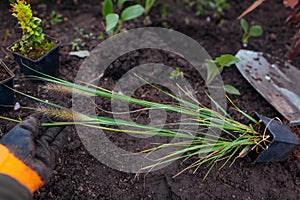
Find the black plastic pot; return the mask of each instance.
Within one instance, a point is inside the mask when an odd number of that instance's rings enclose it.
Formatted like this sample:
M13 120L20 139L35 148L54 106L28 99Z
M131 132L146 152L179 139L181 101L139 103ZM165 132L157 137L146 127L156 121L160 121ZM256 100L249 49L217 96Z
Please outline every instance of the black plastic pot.
M0 80L0 114L12 108L12 106L14 103L14 92L10 89L8 87L12 88L13 86L13 80L15 76L13 72L8 68L2 60L0 60L0 68L3 68L10 76L10 77L4 80ZM5 105L10 105L10 107L8 106Z
M268 144L268 147L253 158L250 157L250 161L254 163L267 162L276 162L283 161L287 160L291 153L300 145L300 141L298 137L292 132L288 126L279 121L275 119L271 119L262 115L260 115L256 113L257 118L261 119L263 123L267 128L267 130L266 134L271 134L272 141Z
M34 70L38 71L44 74L50 75L51 76L55 76L58 74L59 66L59 49L60 43L57 44L57 45L44 55L37 60L33 60L11 50L11 47L15 44L13 44L7 48L8 51L12 53L16 61L20 67L21 72L25 75L29 75L42 76L42 75L33 71ZM46 36L46 38L52 41L56 41L56 40L50 37ZM32 68L33 70L29 69Z

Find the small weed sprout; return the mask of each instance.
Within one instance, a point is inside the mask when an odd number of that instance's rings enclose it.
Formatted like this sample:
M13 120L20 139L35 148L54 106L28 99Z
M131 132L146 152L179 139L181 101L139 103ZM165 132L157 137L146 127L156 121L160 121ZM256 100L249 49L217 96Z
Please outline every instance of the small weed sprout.
M88 33L85 33L84 29L83 28L75 27L74 29L82 38L89 39L95 39L95 37L93 33L92 32Z
M242 28L244 33L242 38L242 42L244 47L247 47L249 38L252 37L258 37L262 35L263 34L263 30L261 26L257 25L253 25L249 26L248 22L245 19L241 19L240 22L240 24Z
M72 42L71 40L72 50L80 51L79 50L84 47L86 43L82 40L84 39L79 38L75 38Z
M79 50L84 47L85 47L86 43L84 39L94 39L98 38L91 32L89 33L85 33L84 29L83 28L75 27L74 28L74 29L79 36L80 37L75 38L71 43L72 47L72 50Z
M230 8L230 4L227 3L226 0L215 0L213 1L207 1L209 2L209 6L213 11L214 9L214 12L213 17L218 18L219 18L223 15L225 10L229 10Z
M104 40L105 38L105 34L101 33L102 34L99 34L97 38L100 40Z
M196 0L192 1L188 0L184 0L185 4L190 8L196 6L197 11L196 13L197 17L199 15L207 14L210 9L213 13L212 16L215 18L219 19L224 13L225 11L230 9L230 4L228 4L226 0Z
M179 69L181 68L176 67L176 69L171 72L170 75L170 79L184 78L182 77L184 77L184 73Z
M52 26L56 24L61 23L63 21L62 17L63 17L60 13L55 11L56 10L52 10L51 14L50 15L50 25Z

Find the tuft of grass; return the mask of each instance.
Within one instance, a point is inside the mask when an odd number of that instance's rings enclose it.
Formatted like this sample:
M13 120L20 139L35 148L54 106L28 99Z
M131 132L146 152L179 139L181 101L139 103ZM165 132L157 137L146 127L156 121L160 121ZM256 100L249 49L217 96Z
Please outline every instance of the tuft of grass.
M204 106L194 97L187 91L178 86L185 95L189 97L190 101L188 101L173 95L142 79L147 84L148 84L182 104L183 106L152 102L138 99L111 91L88 83L83 83L83 85L76 84L46 75L42 77L31 76L31 78L38 79L51 83L46 86L47 90L64 93L75 93L89 97L94 96L104 97L142 106L148 109L155 109L178 113L188 116L189 121L183 121L179 123L162 124L154 126L140 124L123 120L110 118L101 116L89 116L85 114L66 109L59 105L36 98L25 94L26 96L52 106L55 108L38 108L37 111L59 118L59 121L41 124L44 126L79 125L122 133L126 133L150 135L154 135L162 137L171 137L184 138L184 142L158 144L152 148L141 151L146 155L161 149L170 149L170 153L156 160L154 165L144 166L142 170L150 170L160 165L178 160L186 161L190 159L195 160L176 176L185 171L190 169L194 169L194 174L201 166L206 165L208 168L205 179L209 173L218 163L222 163L219 169L221 169L229 163L233 164L236 159L244 157L249 152L259 147L266 148L265 144L268 142L269 136L262 133L258 133L252 126L260 123L237 107L232 100L228 99L237 112L241 113L251 124L244 124L234 119L213 99L208 95L212 103L216 105L220 112L217 112ZM186 129L164 128L167 125L182 125L200 127L195 130L187 128ZM222 135L214 134L215 130L222 130ZM182 147L173 151L172 147ZM139 130L132 130L133 127ZM122 125L122 129L117 127Z

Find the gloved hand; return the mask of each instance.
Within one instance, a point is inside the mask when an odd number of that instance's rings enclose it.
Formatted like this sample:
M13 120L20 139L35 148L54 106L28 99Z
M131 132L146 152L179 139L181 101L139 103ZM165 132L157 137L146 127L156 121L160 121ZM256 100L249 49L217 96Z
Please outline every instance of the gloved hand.
M55 165L57 157L60 151L67 142L67 137L66 133L62 131L64 127L53 127L49 128L40 134L40 122L36 117L31 117L14 128L1 138L0 143L0 174L5 174L13 178L28 189L32 193L43 185L51 176L52 170Z

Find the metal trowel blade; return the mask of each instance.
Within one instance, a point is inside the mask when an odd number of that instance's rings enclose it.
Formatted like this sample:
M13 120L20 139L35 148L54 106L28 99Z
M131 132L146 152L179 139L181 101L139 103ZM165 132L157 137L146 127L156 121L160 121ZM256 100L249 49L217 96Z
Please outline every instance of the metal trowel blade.
M240 72L246 79L268 102L290 122L290 125L300 125L300 71L295 67L289 63L283 61L278 58L259 52L255 52L247 50L241 50L235 55L240 61L236 66Z

